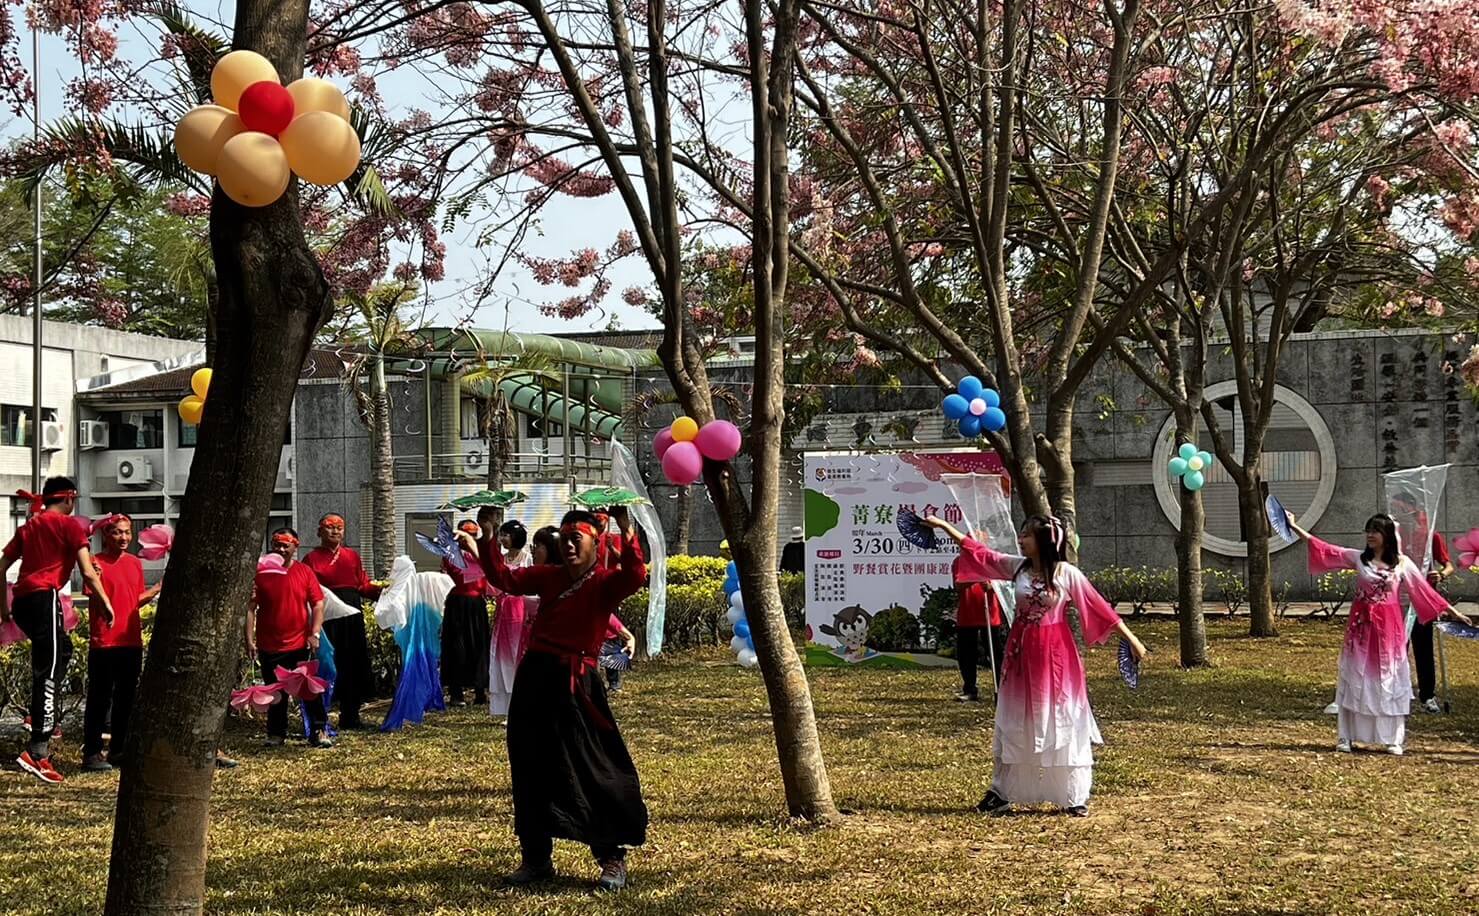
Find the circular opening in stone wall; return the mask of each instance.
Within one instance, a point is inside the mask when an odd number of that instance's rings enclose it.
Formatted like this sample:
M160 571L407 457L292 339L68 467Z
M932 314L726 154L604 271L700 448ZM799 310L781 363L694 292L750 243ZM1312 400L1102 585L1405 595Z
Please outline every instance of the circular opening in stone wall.
M1262 476L1270 491L1308 528L1313 528L1329 504L1335 487L1337 463L1333 438L1322 417L1309 402L1285 387L1275 386L1273 413L1264 440ZM1215 462L1202 491L1206 518L1205 548L1224 556L1243 557L1248 554L1239 512L1236 482L1221 462ZM1166 517L1178 528L1180 523L1180 498L1185 492L1165 469L1173 453L1174 417L1168 416L1157 435L1150 462L1156 496ZM1236 400L1236 381L1222 381L1207 387L1203 396L1212 406L1224 435L1231 436L1233 454L1243 455L1242 412ZM1216 455L1210 434L1203 429L1198 447ZM1269 543L1274 552L1289 546L1274 534Z

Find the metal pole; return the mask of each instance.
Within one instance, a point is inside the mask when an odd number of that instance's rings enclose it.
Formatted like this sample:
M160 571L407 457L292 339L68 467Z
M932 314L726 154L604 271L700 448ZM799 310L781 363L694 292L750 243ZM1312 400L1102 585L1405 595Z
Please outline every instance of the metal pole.
M34 212L35 257L32 312L33 324L33 409L31 424L32 468L32 491L39 493L42 488L42 460L41 441L42 423L43 320L41 300L41 289L43 281L42 218L42 183L38 180L35 190ZM40 112L39 107L39 29L33 28L33 137L39 145Z

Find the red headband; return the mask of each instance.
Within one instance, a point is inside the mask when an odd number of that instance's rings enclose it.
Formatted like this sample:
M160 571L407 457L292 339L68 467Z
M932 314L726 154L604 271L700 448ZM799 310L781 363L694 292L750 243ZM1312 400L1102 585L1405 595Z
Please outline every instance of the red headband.
M477 522L466 520L458 524L458 530L471 534L476 535L481 533L481 529Z
M285 545L295 547L299 546L299 540L290 534L281 533L275 533L272 537L272 543L275 545Z
M340 528L345 527L345 522L342 516L335 514L328 514L320 521L320 527L324 527L336 523Z
M77 490L67 490L59 491L49 494L38 494L19 488L14 494L20 499L29 501L29 514L36 514L44 509L46 500L60 501L70 498L75 499L78 495Z
M91 527L91 532L95 533L106 530L112 524L119 521L132 521L130 517L125 514L119 513L113 513L93 523Z
M594 539L599 536L599 532L594 526L587 522L582 521L563 525L560 529L560 535L564 537L570 534L581 533L586 535Z

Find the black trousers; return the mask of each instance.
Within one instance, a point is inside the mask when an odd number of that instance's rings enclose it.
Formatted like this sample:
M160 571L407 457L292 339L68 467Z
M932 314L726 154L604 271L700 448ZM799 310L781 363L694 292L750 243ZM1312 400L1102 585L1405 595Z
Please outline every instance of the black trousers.
M264 680L268 684L276 683L276 666L291 670L310 659L310 651L305 648L284 653L259 652L259 660ZM269 708L267 720L268 736L285 738L287 734L288 704L296 702L293 698L289 697ZM303 704L308 714L310 734L319 734L323 732L326 722L326 712L323 700L321 696Z
M88 653L88 680L84 721L83 757L100 754L103 749L103 733L107 728L111 706L112 725L109 752L110 762L118 761L125 746L128 722L140 675L143 656L142 647L91 648Z
M987 641L987 627L964 627L957 630L957 640L956 655L963 686L963 693L973 695L977 693L977 672L981 657L981 650ZM999 684L1000 673L1007 633L1006 627L990 627L992 655L996 680Z
M48 590L28 594L15 598L12 603L12 614L17 625L29 640L31 649L32 688L29 711L31 718L31 737L28 749L32 756L39 758L47 756L50 738L55 727L60 710L60 690L73 651L69 636L65 632L58 592Z
M360 709L364 701L372 696L372 680L366 631L362 613L323 622L323 630L333 648L336 673L333 696L339 707L341 727L356 724L360 721ZM352 606L359 607L360 597L352 590L335 590L335 594L348 602L352 596Z
M1414 663L1417 671L1418 689L1418 698L1420 702L1434 698L1436 689L1436 679L1433 624L1417 622L1412 628L1411 641Z

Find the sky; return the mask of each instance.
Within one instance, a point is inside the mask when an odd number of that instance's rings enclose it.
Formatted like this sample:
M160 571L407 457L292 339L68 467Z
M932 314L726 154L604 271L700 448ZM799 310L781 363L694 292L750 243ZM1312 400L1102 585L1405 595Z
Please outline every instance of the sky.
M623 288L649 285L652 277L640 258L630 258L611 269L612 291L601 308L573 322L541 314L539 304L556 302L575 292L563 287L543 287L520 265L512 261L503 270L490 296L472 317L472 326L544 333L565 333L607 329L614 320L622 330L657 327L659 321L640 308L628 306L620 299ZM557 196L540 213L538 230L527 234L521 252L543 258L563 257L580 248L607 249L620 229L631 228L626 211L617 194L609 194L601 198L581 199ZM503 246L496 238L486 250L479 250L474 243L481 227L465 224L442 237L447 247L446 279L429 287L430 305L423 320L426 325L453 324L467 317L470 306L461 291L475 283L481 263L500 255ZM68 114L63 89L79 73L78 65L60 39L42 36L39 89L42 122L46 123ZM130 61L157 57L157 31L125 28L120 34L119 56ZM404 112L415 107L435 110L434 100L419 96L403 82L383 80L380 87L390 112ZM205 21L230 23L235 4L182 0L182 5ZM7 110L0 112L0 140L7 142L32 131L30 114L20 119ZM5 14L11 16L20 37L22 59L31 67L31 41L22 10L7 4ZM137 114L122 113L119 120L138 121Z

